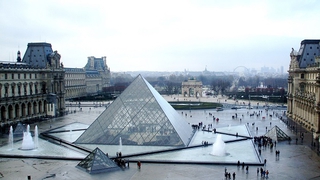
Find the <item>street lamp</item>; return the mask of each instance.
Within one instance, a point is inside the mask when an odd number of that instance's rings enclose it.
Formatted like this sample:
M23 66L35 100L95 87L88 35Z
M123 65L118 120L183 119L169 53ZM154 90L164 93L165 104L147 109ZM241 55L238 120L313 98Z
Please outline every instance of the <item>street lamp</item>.
M319 147L320 141L320 137L318 137L318 143L317 152L319 152Z
M312 132L311 136L312 140L311 143L311 147L313 147L313 142L314 144L313 140L313 136L314 130L312 127L311 134Z

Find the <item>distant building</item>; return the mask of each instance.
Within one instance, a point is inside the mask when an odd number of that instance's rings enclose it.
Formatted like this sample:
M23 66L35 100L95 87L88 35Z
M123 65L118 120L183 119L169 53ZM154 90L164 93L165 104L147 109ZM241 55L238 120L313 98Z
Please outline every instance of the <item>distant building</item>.
M192 78L186 81L182 82L182 93L184 97L202 97L202 82L200 81L195 80L197 79Z
M68 99L86 96L87 94L86 77L86 73L84 69L85 68L64 68L65 72L65 98Z
M90 56L87 63L84 68L64 68L66 74L65 77L66 95L66 99L70 99L74 98L83 97L89 95L94 95L101 91L105 87L110 87L111 72L106 63L106 57L98 58L93 57L95 56Z
M289 118L290 118L313 133L313 138L318 140L320 133L320 77L320 66L319 62L320 50L320 40L302 40L300 48L298 52L292 48L292 52L290 54L291 60L289 69L288 86L288 105L287 114Z
M86 87L87 85L87 94L93 94L98 92L102 90L103 87L109 87L110 85L110 81L111 77L110 68L109 69L106 63L106 56L105 56L101 58L96 58L93 56L90 57L88 57L88 61L84 68L86 72L86 76L87 82Z
M60 61L61 56L58 52L52 50L51 44L47 43L29 43L23 58L21 60L21 54L18 50L17 57L17 62L0 61L0 107L1 127L28 120L51 116L60 116L64 114L65 109L64 86L64 77L65 75L62 64Z

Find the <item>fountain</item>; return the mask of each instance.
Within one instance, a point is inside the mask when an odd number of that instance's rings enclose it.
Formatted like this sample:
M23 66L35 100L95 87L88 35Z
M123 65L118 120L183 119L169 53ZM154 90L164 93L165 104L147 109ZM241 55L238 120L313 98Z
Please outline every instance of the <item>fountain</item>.
M119 141L119 150L121 153L122 147L122 140L120 136Z
M26 132L23 133L23 138L22 145L20 149L23 150L31 150L35 148L34 142L31 135L30 131L30 127L31 126L27 125L27 129Z
M10 147L10 150L14 149L13 148L13 130L12 126L10 126L9 135L8 143Z
M224 156L226 155L225 144L223 140L222 139L222 135L220 134L218 134L216 138L216 141L214 142L212 150L210 154L216 156Z
M39 145L38 141L39 143L38 136L38 128L36 124L34 134L34 140L35 148L38 148L38 143Z

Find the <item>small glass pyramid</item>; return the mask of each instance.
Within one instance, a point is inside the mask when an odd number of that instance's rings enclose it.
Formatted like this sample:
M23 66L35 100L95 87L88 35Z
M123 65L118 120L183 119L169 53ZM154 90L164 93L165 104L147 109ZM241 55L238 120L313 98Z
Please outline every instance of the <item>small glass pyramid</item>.
M265 136L266 136L274 140L279 141L289 140L291 138L286 134L284 134L286 133L282 131L278 126L274 126L270 131L265 134Z
M135 79L115 101L99 116L75 142L78 144L94 144L115 145L119 145L119 140L121 136L123 146L124 145L167 146L188 146L194 133L193 129L191 127L183 118L140 74Z
M84 159L75 167L77 167L84 170L89 173L93 174L94 173L98 173L103 172L116 170L121 169L110 159L98 148L97 148L93 151Z

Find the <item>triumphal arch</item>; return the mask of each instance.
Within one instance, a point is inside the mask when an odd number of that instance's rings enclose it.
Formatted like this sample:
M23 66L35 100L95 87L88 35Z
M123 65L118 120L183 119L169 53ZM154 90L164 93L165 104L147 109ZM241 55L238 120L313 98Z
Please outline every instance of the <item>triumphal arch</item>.
M192 78L186 81L182 82L182 93L184 97L202 97L202 82L200 81L195 80L197 79Z

